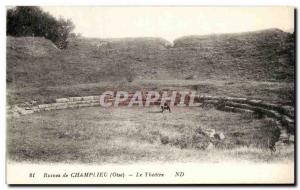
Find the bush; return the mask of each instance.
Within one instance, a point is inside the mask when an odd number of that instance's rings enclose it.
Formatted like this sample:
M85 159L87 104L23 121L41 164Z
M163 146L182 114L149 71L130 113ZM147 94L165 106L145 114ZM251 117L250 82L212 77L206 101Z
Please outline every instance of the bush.
M260 137L259 135L256 139L252 139L255 140L258 147L267 148L273 150L277 141L278 141L280 137L281 131L275 120L270 118L265 118L263 121L260 131Z
M161 136L160 139L161 143L164 145L168 144L169 142L169 137L167 136Z
M71 20L66 20L62 18L58 19L58 20L48 13L43 11L40 7L30 6L20 6L7 10L7 35L16 36L18 37L23 36L44 37L52 41L58 48L62 49L67 47L68 43L67 39L71 32L75 27Z
M263 127L264 127L264 132L267 134L269 134L268 143L269 148L270 148L274 147L276 142L279 140L281 132L280 128L278 127L275 121L270 119L271 120L266 120Z

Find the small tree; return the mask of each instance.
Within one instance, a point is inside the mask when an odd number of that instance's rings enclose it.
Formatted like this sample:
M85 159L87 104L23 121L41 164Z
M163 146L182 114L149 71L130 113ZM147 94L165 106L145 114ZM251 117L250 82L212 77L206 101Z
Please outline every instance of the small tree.
M69 20L71 19L65 20L62 18L61 17L58 21L58 38L57 38L55 43L59 48L63 49L67 47L68 43L67 39L68 39L69 36L74 29L75 27L71 20Z

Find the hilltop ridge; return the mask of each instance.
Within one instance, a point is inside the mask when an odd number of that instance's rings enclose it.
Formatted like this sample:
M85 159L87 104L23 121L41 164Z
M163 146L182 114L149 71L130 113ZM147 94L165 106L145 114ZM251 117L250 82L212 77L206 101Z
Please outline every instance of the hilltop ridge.
M114 80L126 80L130 82L135 80L150 79L209 80L228 80L243 81L247 80L264 81L293 81L294 75L294 35L277 29L268 30L242 33L194 36L186 36L176 39L173 44L161 38L140 38L110 39L76 38L70 39L68 48L64 50L57 49L52 42L43 38L19 37L7 37L7 80L9 85L25 86L58 85L80 84Z

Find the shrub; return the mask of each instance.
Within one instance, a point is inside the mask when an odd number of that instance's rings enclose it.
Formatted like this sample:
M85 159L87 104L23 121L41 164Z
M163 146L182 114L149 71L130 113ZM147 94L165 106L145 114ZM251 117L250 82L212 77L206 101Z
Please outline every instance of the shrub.
M274 119L267 118L263 120L263 123L261 127L261 135L259 139L257 139L257 145L262 147L264 148L268 148L272 150L275 146L276 143L279 139L281 132L280 128L279 128Z
M160 139L161 143L165 145L169 143L169 137L167 136L161 136Z

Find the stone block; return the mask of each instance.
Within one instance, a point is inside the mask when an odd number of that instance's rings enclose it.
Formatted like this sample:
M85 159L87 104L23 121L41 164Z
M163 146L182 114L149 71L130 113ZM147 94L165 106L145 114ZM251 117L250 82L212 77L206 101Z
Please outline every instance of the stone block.
M72 101L82 101L83 100L82 97L70 97L69 100Z
M47 107L43 109L46 111L55 110L57 108L50 106L52 107Z
M20 112L19 113L23 115L31 114L35 112L32 110L20 110Z
M58 98L57 100L56 98L56 103L65 103L71 101L67 98Z
M78 107L86 107L90 106L90 104L78 104Z
M83 99L82 100L86 101L87 100L94 100L94 96L85 96L81 98Z
M67 103L54 103L50 104L52 108L53 107L66 106L68 105L68 101Z
M34 112L40 112L41 111L39 107L37 106L33 106L32 109Z
M50 105L50 104L41 104L37 106L41 109L43 109L51 106Z
M96 100L100 101L100 96L93 96L93 99Z

